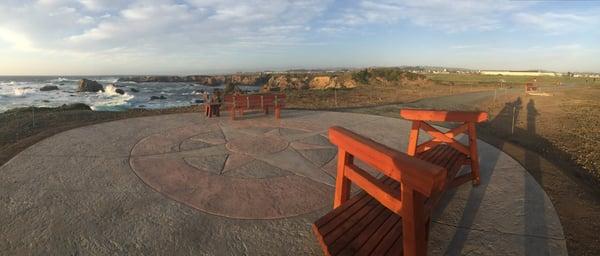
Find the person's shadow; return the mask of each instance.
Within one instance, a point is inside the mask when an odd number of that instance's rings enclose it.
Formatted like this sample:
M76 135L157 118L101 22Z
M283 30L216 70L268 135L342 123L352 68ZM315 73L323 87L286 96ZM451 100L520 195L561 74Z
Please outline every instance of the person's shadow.
M532 173L535 179L527 179L525 171L523 179L525 187L524 190L524 220L525 232L523 246L525 255L546 255L550 254L548 245L545 239L540 239L539 236L545 236L547 233L544 204L545 201L544 192L534 181L541 181L541 175L539 169L539 157L530 153L526 157L527 167L537 166L538 175ZM498 153L493 155L481 155L482 166L487 166L487 168L481 172L481 184L470 189L462 215L458 221L456 231L451 239L450 243L443 255L461 255L471 231L476 217L479 210L492 175L499 157L500 151ZM518 119L519 115L522 110L522 100L519 96L515 101L507 103L494 119L490 121L485 125L490 125L502 130L502 132L509 134L513 132L512 124L516 125L519 121ZM527 105L526 109L527 113L527 131L531 134L535 134L536 130L535 120L539 114L535 107L535 102L531 99ZM456 190L451 190L444 196L434 214L434 219L440 216L456 194ZM514 133L518 133L525 132L518 128L514 128ZM502 149L502 142L498 147Z
M524 207L525 215L525 255L549 255L548 243L543 239L537 239L533 236L541 234L547 235L545 208L545 201L544 192L538 184L543 184L543 178L540 167L540 160L538 156L526 150L524 160L529 172L535 179L525 183ZM526 129L529 135L536 135L536 119L539 114L535 107L535 101L531 98L527 105L527 122Z

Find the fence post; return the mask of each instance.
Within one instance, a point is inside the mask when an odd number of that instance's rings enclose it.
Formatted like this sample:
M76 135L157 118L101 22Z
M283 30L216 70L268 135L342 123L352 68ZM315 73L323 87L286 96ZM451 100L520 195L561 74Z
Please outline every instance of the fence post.
M36 128L35 127L35 107L32 107L32 129Z
M15 114L16 132L16 141L14 142L18 142L19 140L19 132L20 130L18 116L16 114L15 112Z
M337 89L338 88L334 87L334 103L336 108L338 106L337 101Z
M513 106L512 119L511 134L514 134L515 123L515 119L516 107L514 104Z

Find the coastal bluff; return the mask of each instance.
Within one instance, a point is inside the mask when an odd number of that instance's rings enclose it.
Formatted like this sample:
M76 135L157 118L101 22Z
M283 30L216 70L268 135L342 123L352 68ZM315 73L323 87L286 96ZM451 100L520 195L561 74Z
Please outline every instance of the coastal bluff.
M342 71L334 72L300 72L278 73L252 73L221 75L201 75L179 76L131 76L119 78L118 82L132 82L141 83L150 82L167 83L174 82L199 84L207 86L221 86L225 85L246 86L260 86L263 91L297 90L306 89L347 89L354 88L363 84L370 84L375 83L389 85L416 84L424 83L428 82L424 76L406 71L398 68L370 68L363 70Z
M118 80L118 82L135 82L139 83L148 82L160 82L164 83L173 82L184 82L201 84L208 86L217 86L225 84L229 84L249 86L260 86L267 82L270 76L261 74L236 74L232 75L202 75L180 76L135 76L123 77Z

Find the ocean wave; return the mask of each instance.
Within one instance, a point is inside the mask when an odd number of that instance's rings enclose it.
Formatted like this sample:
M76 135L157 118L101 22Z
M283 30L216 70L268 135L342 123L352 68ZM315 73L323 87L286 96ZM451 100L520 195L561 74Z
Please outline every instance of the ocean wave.
M113 86L107 86L102 96L95 100L90 103L90 108L95 111L120 111L125 110L131 107L129 101L136 97L126 93L122 95L113 91L117 88L108 88Z
M116 91L118 88L112 85L107 85L104 89L104 94L112 96L126 96L124 95L130 96L126 93L122 95L116 92Z
M113 84L118 82L118 78L113 77L109 77L107 78L100 78L95 80L98 82L104 84Z
M2 81L4 82L0 82L0 85L5 86L9 86L14 85L17 83L14 81Z
M79 80L80 79L67 78L61 77L57 77L59 78L48 80L51 82L75 82Z
M35 91L33 88L27 87L16 87L18 88L13 88L13 95L17 97L23 97Z

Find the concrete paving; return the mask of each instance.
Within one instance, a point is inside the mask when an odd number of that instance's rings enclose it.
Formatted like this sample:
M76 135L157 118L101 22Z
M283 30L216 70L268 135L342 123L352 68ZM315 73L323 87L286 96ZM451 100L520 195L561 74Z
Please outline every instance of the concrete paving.
M71 130L46 139L27 149L0 168L0 254L111 254L228 255L317 255L322 253L309 227L313 221L331 209L332 205L336 150L326 139L327 128L333 125L343 126L403 152L406 147L410 123L400 119L349 113L294 111L283 111L280 121L257 113L232 122L227 117L207 119L198 114L180 114L130 119L100 124ZM494 147L479 141L482 185L476 187L466 184L448 192L436 211L431 229L429 255L473 254L478 255L567 255L566 244L559 219L548 197L531 176L514 160Z

